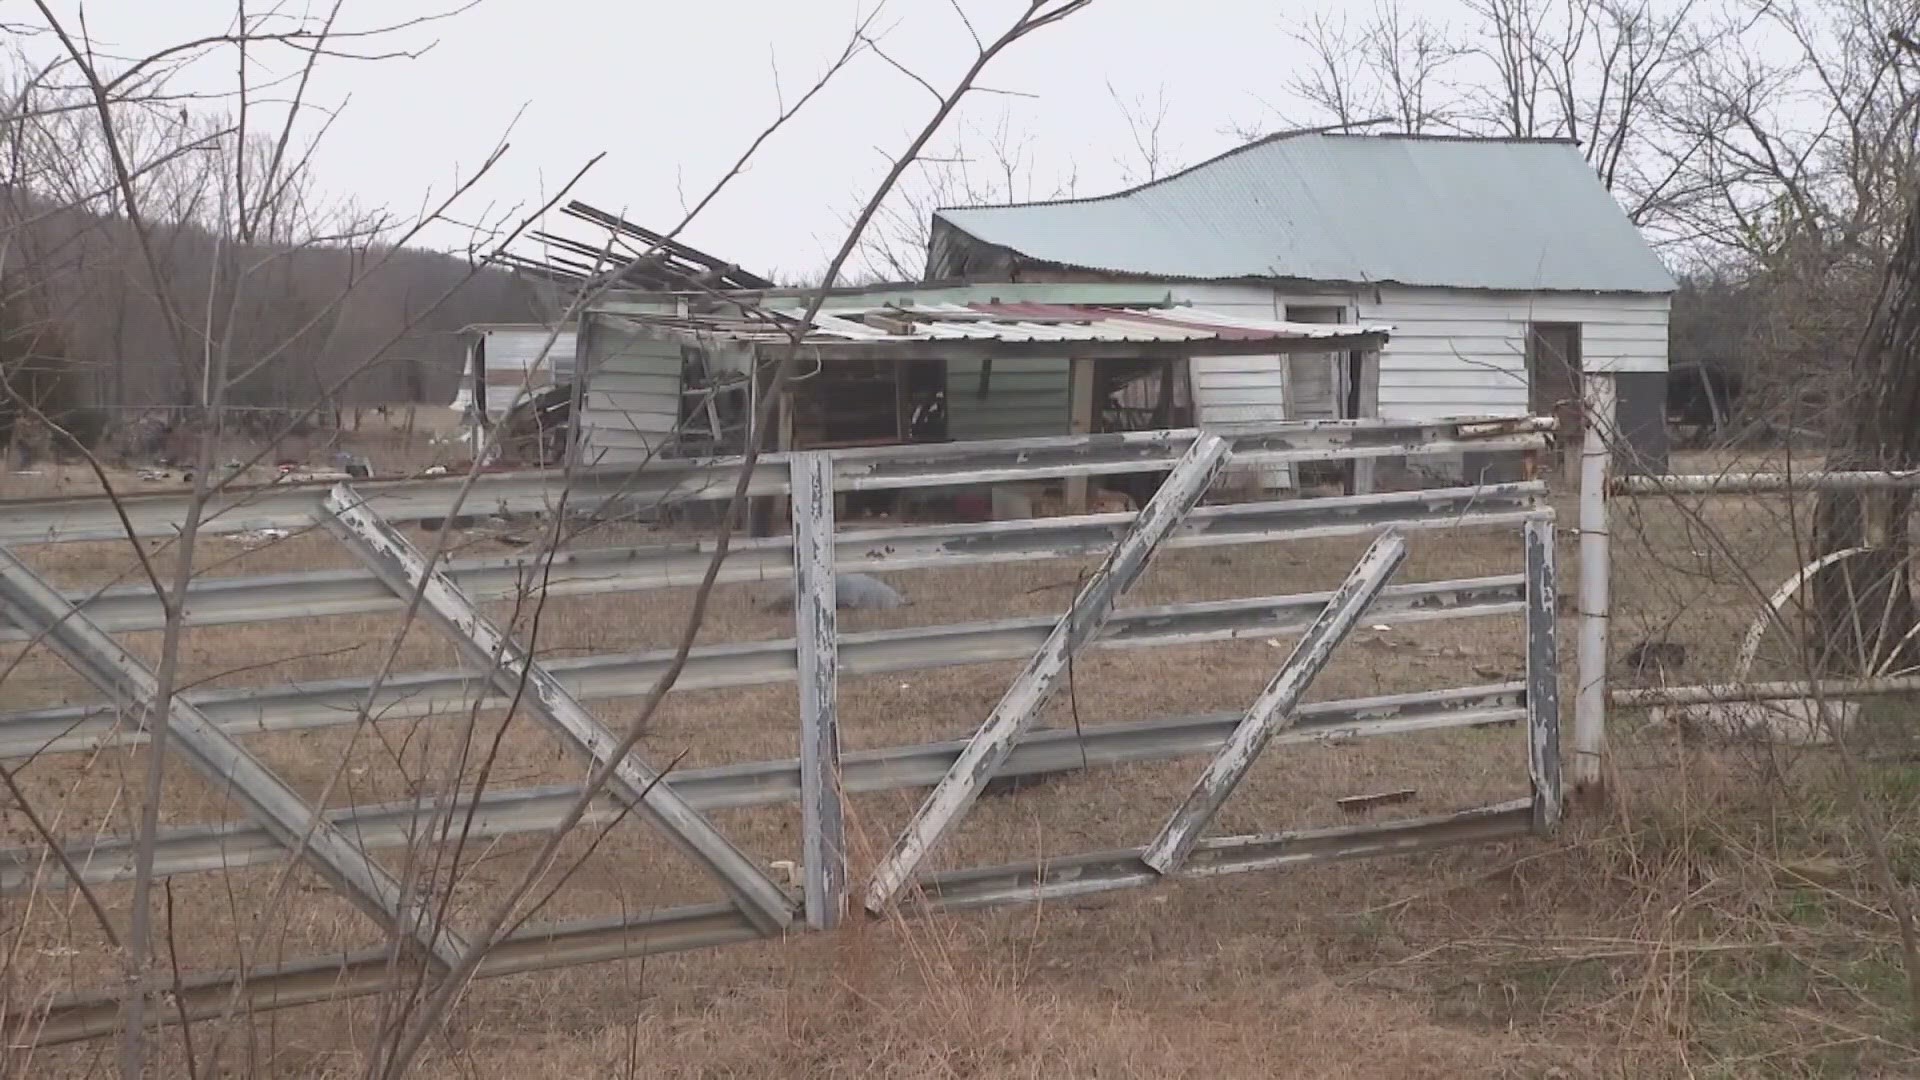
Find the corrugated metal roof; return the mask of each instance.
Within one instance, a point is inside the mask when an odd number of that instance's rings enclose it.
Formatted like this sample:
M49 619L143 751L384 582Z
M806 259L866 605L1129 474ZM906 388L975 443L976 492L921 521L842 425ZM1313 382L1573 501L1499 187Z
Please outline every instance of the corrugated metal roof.
M1156 341L1265 341L1302 338L1331 338L1390 333L1390 325L1306 323L1255 319L1191 307L1136 308L1032 303L936 303L910 306L845 307L817 314L804 341L892 344L910 341L983 340L1016 342L1089 341L1112 343ZM785 334L769 322L697 316L652 319L639 317L643 321L737 341L771 343L787 340ZM774 313L795 321L805 312L797 309Z
M1269 138L1137 189L1101 198L997 207L942 209L935 216L973 237L1041 262L1140 275L1204 280L1270 278L1528 291L1561 290L1662 293L1674 290L1674 280L1571 142L1366 136L1306 133Z

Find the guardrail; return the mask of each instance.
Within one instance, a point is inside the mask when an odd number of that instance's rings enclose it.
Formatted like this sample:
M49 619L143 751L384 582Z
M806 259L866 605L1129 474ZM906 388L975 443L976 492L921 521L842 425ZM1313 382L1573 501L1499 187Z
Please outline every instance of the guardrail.
M629 918L525 927L496 944L479 978L832 927L849 911L840 801L847 793L930 788L926 801L866 891L874 910L959 910L1538 832L1555 827L1560 800L1553 524L1542 484L1522 483L1214 507L1195 506L1225 464L1538 449L1548 422L1513 421L1297 424L1211 434L1170 432L770 458L751 491L793 495L794 538L739 542L720 579L793 581L795 638L702 646L691 651L673 691L800 682L800 757L659 774L616 744L585 703L650 693L674 662L668 650L544 660L492 622L478 604L520 596L540 577L549 596L639 591L691 584L713 553L706 544L619 548L429 566L391 521L448 513L458 480L267 491L214 529L324 526L359 556L363 569L195 582L185 597L190 626L394 610L418 586L431 621L463 649L467 668L180 694L174 712L194 720L197 744L238 756L237 740L261 733L471 715L472 708L532 710L580 753L623 772L581 819L588 826L639 810L702 863L733 900ZM1471 728L1525 721L1528 795L1451 814L1348 828L1201 839L1206 824L1263 747ZM1155 845L938 874L920 866L991 779L1208 755L1206 775ZM274 814L228 825L169 827L157 835L152 872L162 878L314 857L299 828L341 840L337 865L372 865L368 852L416 844L429 824L458 813L476 839L550 831L581 798L579 787L552 784L334 810L277 802ZM1248 711L1059 730L1034 725L1070 658L1085 649L1147 649L1257 637L1302 641ZM1064 615L841 634L834 617L834 569L891 570L1074 558L1108 554ZM1525 681L1300 705L1312 681L1362 612L1400 624L1523 614L1528 657ZM986 482L1159 470L1171 476L1142 511L1031 521L836 532L832 517L834 491ZM1032 659L973 738L841 755L837 735L838 677ZM1372 551L1336 591L1116 608L1156 550L1373 536ZM35 598L6 608L8 640L53 638L89 681L104 681L96 653L116 652L126 681L139 664L103 635L163 628L165 610L146 587L59 593L9 558L4 595ZM183 975L166 1021L216 1016L234 1000L256 1011L376 992L433 960L384 950L268 968ZM121 693L113 705L72 705L0 714L0 759L146 743L139 711ZM134 875L134 838L121 834L0 850L0 896L83 883L107 887ZM1452 529L1509 529L1523 537L1521 573L1388 585L1406 553L1406 535ZM800 802L806 881L794 898L712 827L710 811ZM731 487L724 462L663 463L637 474L580 473L567 505L643 498L712 498ZM100 501L50 500L50 520L4 519L0 535L58 541L110 536ZM49 1043L113 1031L118 993L58 999L35 1037ZM560 476L482 476L472 496L488 507L552 506ZM164 530L177 495L131 500L135 532ZM375 916L402 923L410 900L379 893ZM423 951L465 948L451 932L422 936Z

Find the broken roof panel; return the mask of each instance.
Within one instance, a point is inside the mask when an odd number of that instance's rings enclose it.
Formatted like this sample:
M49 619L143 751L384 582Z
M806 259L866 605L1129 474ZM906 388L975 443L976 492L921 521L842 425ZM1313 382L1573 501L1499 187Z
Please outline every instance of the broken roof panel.
M906 306L843 307L817 314L801 344L817 348L829 345L866 347L877 353L908 346L993 343L1026 346L1060 345L1059 355L1074 355L1073 345L1185 345L1210 353L1241 351L1296 351L1311 342L1311 350L1378 347L1392 330L1385 324L1327 324L1255 319L1186 306L1146 308L1029 303L937 303ZM783 325L799 321L804 309L772 310L765 319L740 316L630 316L643 323L691 334L761 346L778 346L789 340Z

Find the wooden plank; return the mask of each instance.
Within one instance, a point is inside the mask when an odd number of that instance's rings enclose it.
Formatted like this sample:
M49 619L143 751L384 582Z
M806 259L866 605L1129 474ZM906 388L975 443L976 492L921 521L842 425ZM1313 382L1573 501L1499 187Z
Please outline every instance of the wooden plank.
M490 621L441 568L428 566L425 558L398 530L371 511L348 484L333 487L325 503L326 526L397 594L410 597L418 590L422 607L461 649L469 662L502 692L513 697L599 766L609 763L621 739L588 712L566 685L517 641ZM630 751L618 758L608 791L647 817L723 883L748 919L767 933L777 933L792 922L792 904L786 893L693 807L661 781L661 774Z
M1069 394L1071 415L1070 434L1092 434L1094 429L1095 413L1096 366L1092 359L1076 359L1071 362ZM1089 482L1087 476L1069 477L1065 484L1065 508L1072 513L1085 513L1088 506Z
M1191 791L1143 853L1143 860L1160 875L1178 872L1216 813L1244 777L1270 739L1295 723L1301 700L1334 651L1406 557L1406 543L1397 531L1389 531L1375 540L1300 639L1271 682L1255 700L1223 748L1213 758Z
M449 967L458 962L467 946L454 929L441 926L432 905L414 895L360 846L184 696L173 694L167 713L167 748L178 749L215 790L233 796L285 849L300 849L323 878L392 933L412 937L436 962ZM0 614L35 634L131 718L147 719L158 697L159 684L151 670L5 547L0 545Z
M801 726L799 751L804 875L803 891L807 926L820 930L836 928L844 913L847 874L837 709L837 596L834 560L835 507L830 455L822 453L795 454L790 463L793 521L793 548L797 666Z
M1418 795L1415 788L1400 788L1387 791L1343 797L1335 800L1337 806L1345 812L1358 814L1384 806L1395 805L1411 801Z
M1531 518L1524 526L1525 568L1527 595L1526 641L1529 769L1533 792L1535 831L1550 832L1560 823L1562 786L1559 732L1557 621L1557 577L1555 563L1555 524L1550 518Z
M963 816L1050 699L1072 656L1106 624L1118 599L1138 580L1161 541L1170 534L1208 489L1232 455L1228 443L1216 435L1202 434L1185 454L1098 571L1083 585L1072 605L969 742L952 767L917 810L913 818L874 873L865 904L874 913L884 912L912 880L923 861Z
M1381 355L1374 350L1360 354L1359 360L1359 375L1357 419L1374 419L1380 416L1381 386ZM1375 490L1376 462L1371 459L1357 459L1351 463L1351 495L1371 495Z

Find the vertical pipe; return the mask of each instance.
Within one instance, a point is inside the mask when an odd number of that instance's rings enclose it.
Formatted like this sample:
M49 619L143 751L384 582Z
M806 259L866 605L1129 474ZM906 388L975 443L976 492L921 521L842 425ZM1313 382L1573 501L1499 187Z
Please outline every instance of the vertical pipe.
M842 919L847 878L837 716L837 591L834 564L835 505L831 457L823 452L795 453L790 461L793 540L797 670L801 725L799 754L802 809L804 899L807 924L816 930L834 929Z
M1611 441L1615 433L1616 385L1612 373L1595 372L1584 376L1584 438L1581 456L1579 520L1580 550L1578 681L1575 705L1573 777L1576 794L1601 795L1603 758L1606 750L1605 722L1610 601L1610 543L1607 496L1611 473Z
M1380 354L1376 349L1358 353L1358 384L1355 388L1355 417L1359 419L1377 419L1379 414ZM1375 476L1378 462L1370 457L1350 461L1351 493L1358 495L1374 494L1376 488Z

